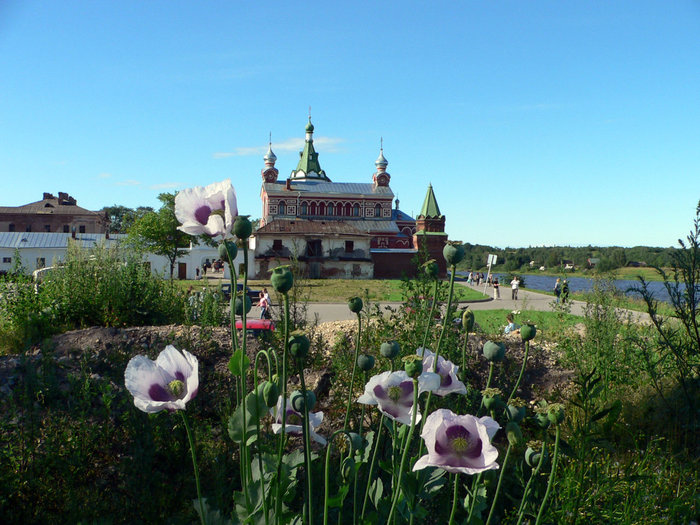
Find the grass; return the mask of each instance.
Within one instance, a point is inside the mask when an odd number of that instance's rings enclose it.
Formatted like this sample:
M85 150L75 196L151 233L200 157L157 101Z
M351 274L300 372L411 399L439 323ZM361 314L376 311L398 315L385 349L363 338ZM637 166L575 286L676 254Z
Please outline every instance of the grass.
M307 280L303 282L301 293L305 298L308 291L308 302L333 303L344 303L349 297L356 296L364 297L366 290L372 301L399 302L403 300L402 281L397 279L320 279L318 280ZM457 301L476 301L488 298L483 293L461 286L455 286L455 296ZM175 285L187 290L191 285L196 292L207 286L218 287L221 281L217 279L210 280L205 279L197 281L187 280L175 281ZM260 289L264 287L271 288L268 280L249 280L248 284L251 289Z
M523 310L520 314L516 315L515 321L521 325L527 322L534 324L537 328L540 336L548 339L552 338L556 339L556 332L574 326L582 321L581 317L570 314L563 314L556 312L539 311L529 310ZM496 310L474 310L475 321L479 326L482 333L495 335L502 334L506 324L506 315L510 313L510 310L502 309Z

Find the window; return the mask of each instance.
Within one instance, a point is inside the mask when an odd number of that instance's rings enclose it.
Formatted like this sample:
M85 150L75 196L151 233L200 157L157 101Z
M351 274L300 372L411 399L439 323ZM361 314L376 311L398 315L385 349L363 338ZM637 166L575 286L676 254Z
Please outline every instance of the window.
M50 232L51 230L51 226L47 224L48 225L44 225L44 231L46 232Z
M85 225L80 225L79 228L79 233L86 233L86 229Z
M353 207L353 216L357 217L358 216L360 215L360 208L359 204L356 203Z
M283 248L283 244L281 239L274 239L273 242L273 247L272 247L274 251L281 251Z
M305 201L301 203L301 216L308 215L308 203Z
M347 216L351 216L351 205L348 203L345 204L344 215Z
M25 229L26 232L30 232L32 231L31 224L30 224L26 226Z
M324 203L320 203L319 206L319 215L324 216L326 213L325 205Z
M279 206L279 215L286 215L287 211L286 210L286 204L284 201L280 201Z
M310 207L310 214L312 215L316 215L317 210L316 203L312 203Z
M322 257L322 249L321 240L313 240L307 242L306 257Z
M381 218L381 208L380 204L376 204L375 207L375 217L379 218L380 216Z
M2 263L3 262L4 264L8 264L12 262L12 258L10 257L3 257Z
M69 233L70 229L69 225L63 225L63 232L65 233Z
M335 209L333 203L329 203L327 209L327 215L329 216L333 216L335 211Z
M8 226L8 231L11 232L15 232L15 224L11 223Z
M348 253L352 253L354 250L354 242L352 241L345 241L345 252Z

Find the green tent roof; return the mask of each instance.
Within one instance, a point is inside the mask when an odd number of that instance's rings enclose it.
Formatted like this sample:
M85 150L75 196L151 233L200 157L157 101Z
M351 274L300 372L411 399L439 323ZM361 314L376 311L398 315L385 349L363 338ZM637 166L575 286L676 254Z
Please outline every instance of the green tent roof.
M439 207L437 203L435 195L431 184L429 184L428 190L423 204L420 212L418 217L431 218L437 218L442 217Z

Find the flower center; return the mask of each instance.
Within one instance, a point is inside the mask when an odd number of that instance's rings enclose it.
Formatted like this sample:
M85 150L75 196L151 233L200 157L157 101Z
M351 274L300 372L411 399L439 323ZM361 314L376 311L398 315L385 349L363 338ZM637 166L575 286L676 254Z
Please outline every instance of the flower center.
M458 453L463 453L468 450L470 445L469 440L465 437L456 437L451 441L451 445L454 451Z
M200 224L205 225L208 223L209 217L211 215L212 211L209 206L204 205L197 208L194 213L195 218Z
M178 399L183 399L185 392L185 384L181 381L176 379L172 381L168 384L168 388L172 394L174 396Z
M387 390L387 394L390 399L395 402L398 402L401 398L403 394L403 392L400 386L390 386Z
M287 418L287 424L296 425L302 425L303 422L301 417L297 414L293 412L292 413L288 413Z

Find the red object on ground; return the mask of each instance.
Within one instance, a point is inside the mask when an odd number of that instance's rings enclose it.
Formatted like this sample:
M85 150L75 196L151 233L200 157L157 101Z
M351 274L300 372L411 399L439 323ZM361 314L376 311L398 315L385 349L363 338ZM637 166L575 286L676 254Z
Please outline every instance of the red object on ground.
M274 331L275 327L274 323L270 320L266 319L246 319L246 330L265 330ZM238 330L242 329L242 320L236 320L236 329Z

